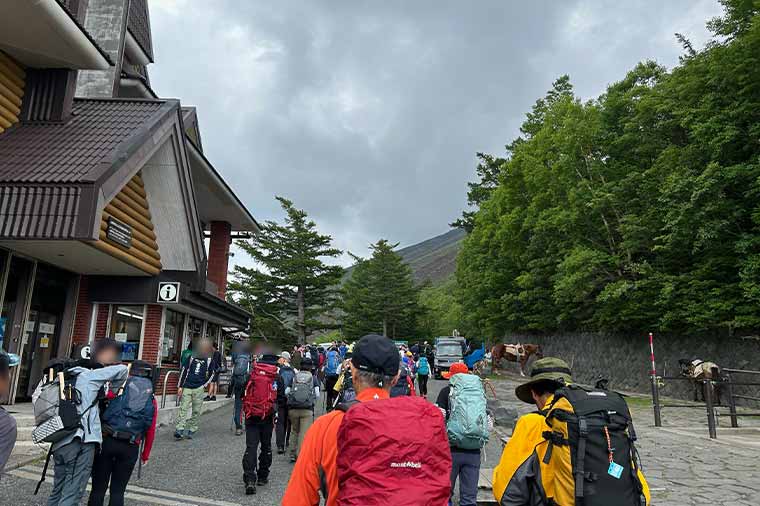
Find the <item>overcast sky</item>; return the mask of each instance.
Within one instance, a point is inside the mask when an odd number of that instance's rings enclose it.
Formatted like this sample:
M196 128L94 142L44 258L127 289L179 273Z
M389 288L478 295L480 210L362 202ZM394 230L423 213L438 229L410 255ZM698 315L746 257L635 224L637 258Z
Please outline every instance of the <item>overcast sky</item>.
M578 94L586 99L597 95L641 60L654 59L671 69L682 51L673 34L681 32L701 47L707 39L704 22L721 11L716 0L589 1L331 0L292 1L288 0L150 0L155 62L150 68L152 86L160 96L180 98L185 105L197 105L205 153L259 221L282 217L273 195L285 196L307 211L340 248L364 255L368 244L384 237L406 246L445 232L466 204L466 182L474 179L475 152L502 154L534 101L543 95L557 76L569 74Z

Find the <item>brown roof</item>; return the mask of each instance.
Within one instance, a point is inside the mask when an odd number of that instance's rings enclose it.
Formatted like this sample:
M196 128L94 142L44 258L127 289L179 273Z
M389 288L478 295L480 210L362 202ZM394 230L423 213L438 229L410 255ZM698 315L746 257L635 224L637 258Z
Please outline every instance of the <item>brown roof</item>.
M95 180L103 172L99 169L103 163L112 164L116 148L129 138L138 134L140 130L159 110L166 103L162 101L114 100L85 100L75 100L72 119L64 123L21 123L0 136L0 183L72 183Z
M38 122L18 123L0 136L0 239L38 239L91 238L98 197L97 190L104 181L116 173L128 159L153 138L155 132L173 112L176 117L179 102L172 100L79 99L74 102L73 116L64 123Z

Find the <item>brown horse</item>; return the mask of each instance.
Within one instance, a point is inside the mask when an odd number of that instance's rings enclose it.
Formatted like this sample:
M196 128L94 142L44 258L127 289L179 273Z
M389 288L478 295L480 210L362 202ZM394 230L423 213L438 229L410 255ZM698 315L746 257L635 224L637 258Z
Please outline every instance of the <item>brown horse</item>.
M501 343L491 347L492 372L499 375L498 366L502 360L519 363L521 376L525 376L525 369L529 359L534 355L538 358L543 358L543 354L540 345L534 344L507 344Z

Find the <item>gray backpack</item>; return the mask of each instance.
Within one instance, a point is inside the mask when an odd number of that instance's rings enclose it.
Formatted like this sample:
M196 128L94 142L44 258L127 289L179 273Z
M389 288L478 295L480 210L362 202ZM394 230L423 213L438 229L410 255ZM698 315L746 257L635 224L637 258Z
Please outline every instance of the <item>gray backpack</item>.
M295 375L287 397L287 404L289 408L300 409L312 409L316 401L316 397L314 387L314 382L312 374L307 371L300 371Z

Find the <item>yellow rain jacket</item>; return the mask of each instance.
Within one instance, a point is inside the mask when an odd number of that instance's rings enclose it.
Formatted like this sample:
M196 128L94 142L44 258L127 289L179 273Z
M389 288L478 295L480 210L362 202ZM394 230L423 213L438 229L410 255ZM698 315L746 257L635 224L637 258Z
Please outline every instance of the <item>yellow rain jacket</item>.
M567 445L553 445L548 464L543 462L550 443L543 436L544 432L550 430L546 417L539 413L531 413L523 416L517 421L513 434L505 447L499 464L494 470L492 482L494 496L501 506L546 506L551 503L560 506L575 506L575 483L571 461L571 448ZM568 438L567 424L554 419L551 430L562 433L564 438ZM650 502L650 492L643 475L639 470L638 475L648 506ZM572 406L566 399L562 398L554 405L554 409L560 409L572 412ZM544 408L551 406L554 397L550 397ZM544 502L544 497L553 501L553 503Z

